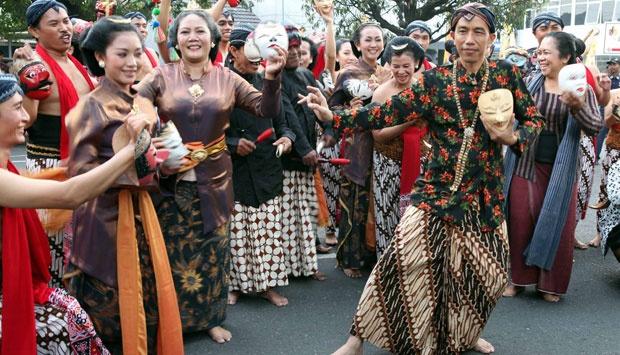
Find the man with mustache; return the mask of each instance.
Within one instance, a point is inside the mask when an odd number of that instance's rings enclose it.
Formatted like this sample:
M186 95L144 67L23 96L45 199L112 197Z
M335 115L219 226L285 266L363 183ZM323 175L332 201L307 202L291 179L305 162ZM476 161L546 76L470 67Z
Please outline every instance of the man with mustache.
M26 15L29 33L36 39L37 45L34 51L27 45L14 51L14 59L34 60L38 55L49 73L51 84L49 97L36 99L24 96L24 107L29 114L30 120L27 125L28 138L26 143L27 167L31 172L37 172L43 169L58 167L61 160L67 158L69 153L69 138L66 130L65 117L78 101L80 97L93 89L94 85L83 66L69 53L73 31L73 27L65 5L54 0L37 0L27 8ZM51 286L60 286L64 265L63 245L65 240L70 239L71 234L67 225L63 225L57 230L47 230L50 243L52 259L51 270L52 277ZM45 222L46 216L41 213L41 217Z

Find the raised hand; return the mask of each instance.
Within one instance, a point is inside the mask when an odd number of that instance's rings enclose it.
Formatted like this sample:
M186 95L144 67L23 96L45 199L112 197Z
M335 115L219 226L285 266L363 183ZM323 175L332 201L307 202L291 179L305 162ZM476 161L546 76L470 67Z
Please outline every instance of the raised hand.
M278 54L267 58L267 63L265 69L265 78L271 80L275 79L278 75L283 69L287 61L288 51L277 46L272 47Z
M304 95L298 94L299 99L298 104L305 104L316 114L317 118L323 122L327 123L332 121L333 114L329 107L327 103L327 99L323 95L319 89L311 86L307 86L308 94Z

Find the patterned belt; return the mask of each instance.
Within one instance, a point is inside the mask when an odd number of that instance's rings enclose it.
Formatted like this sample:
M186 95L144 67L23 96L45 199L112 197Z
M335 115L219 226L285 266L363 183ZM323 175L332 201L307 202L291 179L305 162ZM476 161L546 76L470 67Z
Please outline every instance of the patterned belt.
M227 148L225 139L225 135L222 136L207 145L206 145L201 142L190 142L185 144L185 146L190 152L185 157L188 162L181 168L179 172L181 173L191 169L208 158L210 156L215 155L226 150Z
M60 159L60 151L58 148L48 147L37 145L30 143L26 143L26 151L28 156L31 157L49 158L56 159Z

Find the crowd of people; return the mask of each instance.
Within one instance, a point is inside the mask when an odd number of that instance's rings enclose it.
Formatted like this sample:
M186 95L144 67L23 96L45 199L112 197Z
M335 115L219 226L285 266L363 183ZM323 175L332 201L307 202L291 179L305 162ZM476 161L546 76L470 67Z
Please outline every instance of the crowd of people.
M563 20L554 13L538 13L531 28L540 45L532 52L514 46L494 55L497 23L493 10L478 2L464 5L451 13L447 63L438 65L428 52L435 31L424 21L412 21L401 35L386 41L386 31L376 22L361 23L350 39L336 38L333 3L314 1L326 31L318 40L309 38L295 25L264 22L255 27L237 23L227 0L218 0L208 11L193 6L171 17L171 0L158 0L150 21L139 11L118 16L113 2L98 1L96 22L71 18L66 6L58 0L35 0L26 10L28 30L37 44L16 49L9 72L0 75L0 230L2 256L1 353L183 354L183 334L205 332L217 343L231 342L232 333L224 327L227 309L248 297L261 297L279 308L290 303L279 291L293 278L325 279L316 255L335 251L337 267L349 278L362 278L362 269L372 270L353 317L349 340L334 354L361 354L364 341L397 354L493 353L493 345L479 336L500 297L515 297L532 285L546 302L559 302L569 289L574 248L585 248L575 238L575 227L588 209L595 165L601 159L603 170L597 213L597 235L589 244L620 256L620 61L608 61L608 75L581 63L586 43L565 31ZM28 179L10 161L12 147L26 143ZM157 40L153 49L144 45L149 34Z

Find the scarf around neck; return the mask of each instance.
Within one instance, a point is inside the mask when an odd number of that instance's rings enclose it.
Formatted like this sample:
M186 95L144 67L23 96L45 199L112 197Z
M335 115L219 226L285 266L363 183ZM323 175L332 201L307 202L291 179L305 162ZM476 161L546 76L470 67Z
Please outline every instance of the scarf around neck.
M69 154L69 137L66 129L65 118L71 109L76 105L79 100L79 95L72 81L56 61L39 43L36 47L36 52L49 67L55 79L58 89L60 104L60 115L61 119L60 136L60 155L61 159L66 159ZM85 69L80 62L71 55L67 54L68 58L80 72L88 84L92 92L94 85Z

